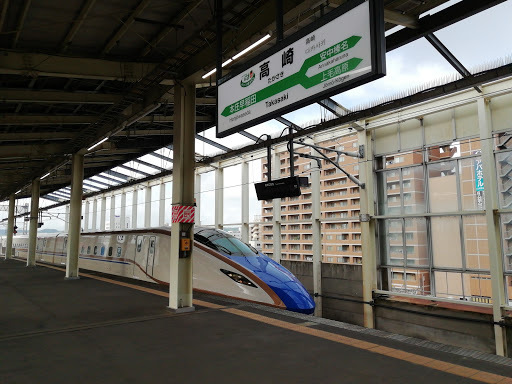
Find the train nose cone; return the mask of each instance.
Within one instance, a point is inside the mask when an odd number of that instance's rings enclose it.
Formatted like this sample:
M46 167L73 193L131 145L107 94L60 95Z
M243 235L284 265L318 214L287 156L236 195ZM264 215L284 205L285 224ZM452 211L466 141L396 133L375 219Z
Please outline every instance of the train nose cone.
M306 314L313 314L315 307L315 303L311 296L297 278L288 270L268 257L255 256L253 257L237 257L232 259L251 271L255 274L262 280L276 293L286 306L288 310Z

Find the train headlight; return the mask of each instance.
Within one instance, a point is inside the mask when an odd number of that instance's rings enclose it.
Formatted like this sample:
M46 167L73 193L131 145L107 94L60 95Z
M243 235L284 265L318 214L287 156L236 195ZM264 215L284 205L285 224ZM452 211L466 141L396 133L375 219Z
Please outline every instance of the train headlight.
M220 269L223 273L236 282L240 284L246 285L252 287L257 287L257 286L241 274L223 269Z

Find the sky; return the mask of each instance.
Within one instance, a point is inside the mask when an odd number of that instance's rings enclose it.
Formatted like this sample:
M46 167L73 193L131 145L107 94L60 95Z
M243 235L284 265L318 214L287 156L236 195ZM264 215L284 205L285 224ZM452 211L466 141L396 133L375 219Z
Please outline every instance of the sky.
M430 44L426 39L420 39L386 54L386 62L387 72L385 77L332 97L338 103L349 109L356 109L360 106L366 105L382 98L389 98L399 93L423 84L429 84L457 73ZM475 72L480 67L486 67L501 59L512 61L512 0L508 0L503 3L455 24L435 33L436 37L447 47L470 72ZM224 222L240 221L239 203L241 186L238 180L239 170L235 168L225 170L225 203ZM319 105L315 104L282 116L298 125L305 126L315 123L325 115L325 111ZM236 134L220 139L215 138L215 129L213 128L204 133L204 136L231 148L243 147L253 141ZM273 120L248 129L247 131L258 137L265 133L279 134L286 126ZM196 139L196 152L205 155L218 154L218 149ZM62 230L64 226L61 213L60 219L45 219L45 228L54 228ZM212 175L205 175L204 187L205 199L211 200L214 189L208 189ZM213 224L213 209L203 210L200 217L203 221ZM164 168L170 165L149 156L143 160L155 162ZM251 182L258 181L257 168L251 168ZM258 213L257 206L251 205L251 217ZM41 200L41 206L53 204L47 200ZM453 0L442 7L449 6L460 1ZM0 212L0 220L6 217L6 212ZM172 157L172 152L166 149L164 154ZM0 224L0 229L6 226ZM439 8L430 13L443 9Z

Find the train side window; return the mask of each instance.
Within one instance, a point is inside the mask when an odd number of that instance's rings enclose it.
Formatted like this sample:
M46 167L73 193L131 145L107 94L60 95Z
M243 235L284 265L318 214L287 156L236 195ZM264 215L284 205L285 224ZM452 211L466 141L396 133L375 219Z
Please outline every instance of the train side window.
M98 255L97 254L98 247L96 246L94 246L94 255Z
M108 256L112 256L113 251L113 247L109 247L108 252Z
M121 247L117 247L117 257L121 257L122 249Z
M143 240L143 237L142 236L138 236L137 239L137 252L141 252Z
M90 254L91 250L91 246L88 246L87 249L87 254Z
M100 252L101 256L104 256L105 254L105 246L102 246Z
M68 239L67 237L65 238L64 239L64 246L62 247L66 248L67 247L67 243Z
M83 246L82 245L80 253L83 254L84 254L84 251L85 247Z

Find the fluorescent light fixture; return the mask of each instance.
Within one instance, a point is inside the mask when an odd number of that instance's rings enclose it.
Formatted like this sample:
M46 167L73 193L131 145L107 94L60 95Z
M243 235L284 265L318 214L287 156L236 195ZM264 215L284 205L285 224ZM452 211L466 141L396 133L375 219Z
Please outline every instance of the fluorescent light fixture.
M108 137L107 137L103 139L98 142L87 149L89 151L103 143L109 139Z
M19 190L14 194L17 194L21 192L23 190L21 189Z
M272 35L268 34L263 37L254 43L237 54L231 58L222 63L222 67L223 67L229 64L243 55L255 48L262 43L270 38L271 36ZM215 68L210 71L201 77L204 79L210 76L216 72L216 68Z
M41 177L40 180L42 180L49 176L50 174L50 172L48 172L48 173Z
M269 34L265 35L265 36L254 43L240 52L231 58L234 60L238 59L240 57L253 49L262 43L270 38L272 36Z

